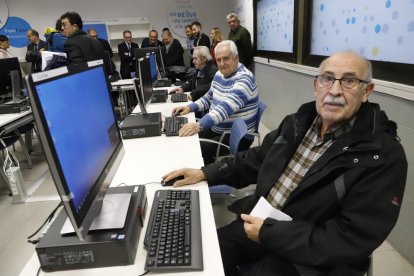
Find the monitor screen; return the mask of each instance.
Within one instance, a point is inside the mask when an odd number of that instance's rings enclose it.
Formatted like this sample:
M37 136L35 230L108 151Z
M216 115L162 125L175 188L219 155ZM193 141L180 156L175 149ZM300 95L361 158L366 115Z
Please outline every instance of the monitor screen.
M21 71L19 62L17 56L12 58L0 59L0 97L8 96L12 97L13 88L11 74L12 71L17 71L18 74L20 78L19 79L20 87L23 87L21 86L22 78ZM22 91L18 91L19 93Z
M110 87L105 74L103 64L93 67L64 67L31 75L26 78L36 124L39 130L40 137L55 184L64 204L67 213L80 239L84 239L93 220L99 212L102 205L103 198L123 155L123 146L110 95Z
M163 61L166 54L166 50L165 46L159 46L157 47L138 48L134 49L137 62L137 73L138 71L138 60L147 56L147 54L154 53L155 53L156 57L157 65L159 70L162 75L165 75L165 70Z
M154 82L156 81L158 77L157 66L156 60L156 56L154 52L153 52L148 55L150 66L150 74L152 82Z
M151 79L150 68L150 59L148 58L142 58L138 60L138 69L140 85L140 90L142 94L143 103L142 100L140 106L141 108L141 112L145 113L146 115L146 108L150 102L152 97L153 91L153 84ZM145 107L143 109L141 106L141 104Z

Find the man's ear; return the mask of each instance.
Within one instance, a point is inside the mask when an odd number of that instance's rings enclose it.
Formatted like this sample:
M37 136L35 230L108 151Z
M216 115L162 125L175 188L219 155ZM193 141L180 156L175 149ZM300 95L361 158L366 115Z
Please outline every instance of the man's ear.
M366 102L367 102L369 96L372 92L375 86L374 83L371 83L367 84L365 89L364 92L363 100L361 101Z

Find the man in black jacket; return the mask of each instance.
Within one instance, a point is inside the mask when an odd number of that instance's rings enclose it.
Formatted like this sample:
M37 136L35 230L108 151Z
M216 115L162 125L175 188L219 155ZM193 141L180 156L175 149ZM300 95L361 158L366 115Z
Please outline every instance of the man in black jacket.
M67 57L68 64L77 64L84 63L90 61L102 59L104 58L104 51L103 47L99 41L90 37L82 30L83 26L82 20L79 14L75 12L67 12L60 17L61 19L62 29L64 33L68 38L64 46Z
M170 92L181 93L190 91L190 94L188 96L189 100L194 101L198 100L201 97L210 89L211 83L218 69L217 66L212 63L212 59L208 48L204 46L199 46L194 49L193 58L196 70L196 72L189 81L188 81L181 86L175 87Z
M202 30L202 26L200 22L196 21L191 24L192 31L195 38L193 45L194 47L201 46L205 46L208 48L210 48L210 40L209 36L203 33Z
M26 61L31 62L31 71L32 73L41 71L41 52L48 49L47 43L44 41L39 39L39 34L36 30L32 29L27 31L26 35L30 43L27 46L27 51L25 59Z
M162 35L163 42L166 47L166 56L164 60L164 65L166 68L172 66L184 66L184 61L183 56L184 50L179 40L173 38L172 33L169 31L164 31Z
M241 217L218 231L221 253L226 275L240 275L239 267L248 263L252 265L252 275L296 276L301 275L332 275L363 276L367 270L371 253L385 240L397 221L403 197L407 173L407 162L404 150L397 135L395 122L389 120L378 104L369 103L368 98L374 87L370 62L353 52L341 52L330 57L321 63L318 76L314 79L314 93L317 101L302 105L296 113L285 117L277 129L267 135L261 146L231 158L205 166L201 170L183 169L172 172L162 177L167 181L180 175L186 176L183 180L175 182L175 187L198 182L206 178L210 186L225 182L239 189L253 183L257 183L255 194L237 201L230 208ZM260 217L248 215L261 197L272 206L290 216L292 221L282 221L264 216Z
M132 35L131 31L127 30L126 30L124 31L123 32L124 42L118 44L118 51L121 61L120 71L122 79L130 79L132 78L131 73L133 73L136 71L135 60L135 53L134 49L139 48L139 44L132 42Z

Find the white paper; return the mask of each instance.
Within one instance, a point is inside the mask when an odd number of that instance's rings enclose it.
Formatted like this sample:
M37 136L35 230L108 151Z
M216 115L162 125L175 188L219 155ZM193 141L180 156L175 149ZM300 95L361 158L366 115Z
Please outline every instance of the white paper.
M51 61L54 55L62 56L66 58L67 57L66 53L59 52L45 51L41 51L42 61L42 72Z
M250 214L252 216L261 217L259 218L265 219L269 217L275 219L279 221L291 221L292 219L290 216L279 210L271 206L271 204L262 196L257 203Z

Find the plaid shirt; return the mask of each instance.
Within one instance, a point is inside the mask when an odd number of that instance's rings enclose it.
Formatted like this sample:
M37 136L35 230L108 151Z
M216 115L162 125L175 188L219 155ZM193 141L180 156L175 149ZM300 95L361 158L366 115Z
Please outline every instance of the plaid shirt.
M296 189L306 173L326 150L333 144L336 138L349 131L350 131L356 118L353 118L341 124L325 134L322 140L320 136L320 131L322 123L321 117L317 116L310 127L288 165L278 180L274 185L267 196L267 201L274 207L281 210L292 191Z

